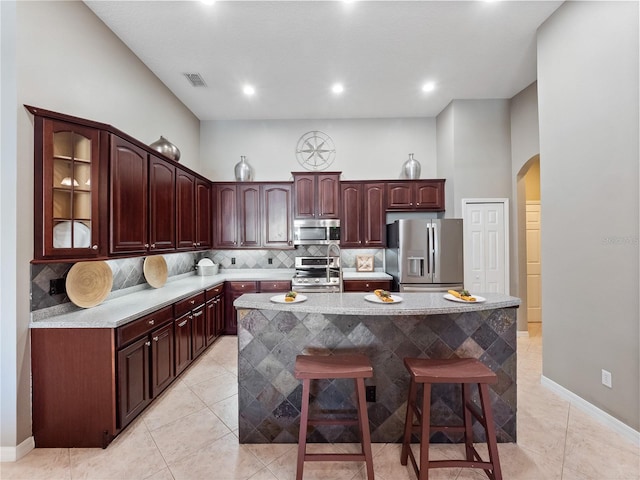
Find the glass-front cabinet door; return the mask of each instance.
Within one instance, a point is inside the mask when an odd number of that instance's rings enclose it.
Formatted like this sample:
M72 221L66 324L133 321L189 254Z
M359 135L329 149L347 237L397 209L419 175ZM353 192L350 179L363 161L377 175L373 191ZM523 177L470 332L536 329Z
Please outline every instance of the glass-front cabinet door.
M45 118L41 120L41 191L42 201L41 222L36 226L35 257L44 259L55 258L83 258L100 256L105 252L100 240L99 200L100 180L100 130ZM38 170L38 151L36 151L36 174ZM39 201L35 206L37 212ZM36 116L36 127L39 122Z

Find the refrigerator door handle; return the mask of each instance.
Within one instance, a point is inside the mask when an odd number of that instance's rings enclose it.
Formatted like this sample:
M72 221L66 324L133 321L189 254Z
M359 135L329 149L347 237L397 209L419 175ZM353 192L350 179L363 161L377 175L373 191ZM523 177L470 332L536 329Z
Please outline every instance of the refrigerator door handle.
M439 253L439 245L436 244L436 240L438 237L436 228L437 228L436 224L432 224L430 230L430 240L431 250L430 254L432 259L432 263L430 273L435 276L436 270L436 259Z

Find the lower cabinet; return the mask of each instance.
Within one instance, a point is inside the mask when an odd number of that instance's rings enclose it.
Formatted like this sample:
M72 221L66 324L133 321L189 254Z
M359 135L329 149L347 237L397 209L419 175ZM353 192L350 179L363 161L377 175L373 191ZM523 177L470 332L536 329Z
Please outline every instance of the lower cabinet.
M178 302L174 305L176 318L175 323L175 352L176 374L181 373L199 354L203 352L206 346L205 292L202 291Z
M206 290L205 293L206 304L205 308L206 336L206 346L210 345L217 337L223 334L224 330L224 284L219 284Z
M246 293L253 293L274 292L272 293L288 292L291 288L291 282L282 280L270 281L248 281L244 282L234 281L225 283L225 313L224 334L229 335L237 335L237 317L236 310L233 303L237 298Z
M152 399L164 390L175 378L173 308L169 306L121 327L116 329L117 361L118 428L123 428L129 423L150 403Z
M371 292L377 289L391 290L392 286L392 280L344 280L343 284L343 288L345 292Z

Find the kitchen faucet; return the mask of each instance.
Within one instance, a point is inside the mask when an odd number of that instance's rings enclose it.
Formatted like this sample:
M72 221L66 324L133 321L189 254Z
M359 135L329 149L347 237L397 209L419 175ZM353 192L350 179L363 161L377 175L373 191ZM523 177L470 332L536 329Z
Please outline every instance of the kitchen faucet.
M342 293L343 289L343 280L342 269L340 264L341 256L341 250L339 244L336 242L330 242L327 247L326 270L326 279L328 283L330 280L330 254L333 247L336 250L337 254L338 261L337 261L339 277L339 292Z

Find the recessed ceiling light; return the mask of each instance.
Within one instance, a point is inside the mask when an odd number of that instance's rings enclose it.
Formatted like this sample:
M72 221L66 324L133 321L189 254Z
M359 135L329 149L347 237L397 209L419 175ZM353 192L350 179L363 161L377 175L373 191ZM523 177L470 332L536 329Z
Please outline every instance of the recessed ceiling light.
M247 84L243 86L243 93L248 96L253 96L255 93L255 88L251 85Z
M340 83L334 83L331 89L334 94L340 94L344 92L344 86Z
M434 90L435 88L435 83L433 82L428 82L424 84L423 83L422 90L424 92L430 92Z

